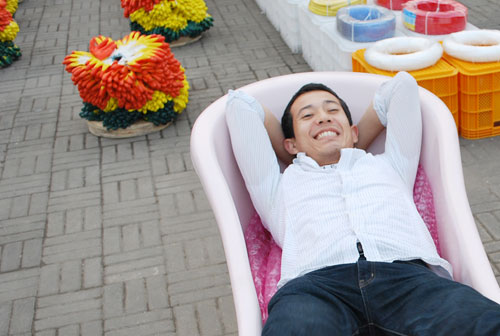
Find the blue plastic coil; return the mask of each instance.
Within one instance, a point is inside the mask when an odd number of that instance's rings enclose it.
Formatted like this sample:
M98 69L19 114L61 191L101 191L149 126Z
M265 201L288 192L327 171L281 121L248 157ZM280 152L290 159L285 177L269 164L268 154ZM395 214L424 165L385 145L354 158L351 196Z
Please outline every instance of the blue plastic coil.
M354 42L372 42L388 38L393 37L395 33L396 19L393 12L385 8L372 5L357 5L344 7L337 12L337 28L342 37Z

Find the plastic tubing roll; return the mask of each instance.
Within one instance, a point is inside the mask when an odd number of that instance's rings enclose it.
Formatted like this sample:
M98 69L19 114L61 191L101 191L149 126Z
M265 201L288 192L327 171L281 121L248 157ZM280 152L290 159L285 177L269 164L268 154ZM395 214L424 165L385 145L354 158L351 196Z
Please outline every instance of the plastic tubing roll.
M467 8L460 3L452 0L411 0L403 5L403 22L407 29L423 34L430 35L441 35L448 34L464 30L467 22Z
M337 28L340 34L345 38L354 42L372 42L387 38L394 37L396 21L394 13L387 9L381 7L370 5L357 5L341 8L337 14Z
M410 0L376 0L375 3L380 6L393 10L402 10L403 6L403 4L409 1Z
M443 40L443 45L444 51L449 55L458 59L470 62L500 62L500 30L472 30L470 31L464 31L451 34Z
M364 58L369 64L376 68L389 71L410 71L422 69L433 65L442 57L443 49L440 43L432 40L421 37L395 37L387 39L381 40L375 43L365 51Z
M310 0L308 8L312 13L323 16L334 16L337 14L338 10L349 5L366 4L366 0Z

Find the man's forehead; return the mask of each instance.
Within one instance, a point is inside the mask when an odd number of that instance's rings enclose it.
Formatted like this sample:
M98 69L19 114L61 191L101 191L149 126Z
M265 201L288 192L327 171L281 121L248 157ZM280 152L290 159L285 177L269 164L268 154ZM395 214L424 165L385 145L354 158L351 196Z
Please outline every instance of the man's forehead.
M294 110L299 111L305 108L326 103L334 103L340 105L339 99L331 93L327 91L321 90L313 90L315 91L310 91L303 94L298 97L292 105L291 108L292 112Z

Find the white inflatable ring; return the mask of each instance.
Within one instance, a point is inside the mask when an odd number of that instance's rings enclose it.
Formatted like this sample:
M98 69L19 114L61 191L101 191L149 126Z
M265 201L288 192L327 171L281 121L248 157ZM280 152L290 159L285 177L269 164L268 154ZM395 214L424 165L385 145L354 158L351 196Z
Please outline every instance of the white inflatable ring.
M455 58L471 62L496 62L500 61L500 30L473 30L454 33L445 38L443 42L444 51L449 55Z
M441 58L443 51L441 44L422 37L395 37L376 42L370 47L366 51L364 55L366 61L371 65L379 69L390 71L410 71L422 69L433 65Z

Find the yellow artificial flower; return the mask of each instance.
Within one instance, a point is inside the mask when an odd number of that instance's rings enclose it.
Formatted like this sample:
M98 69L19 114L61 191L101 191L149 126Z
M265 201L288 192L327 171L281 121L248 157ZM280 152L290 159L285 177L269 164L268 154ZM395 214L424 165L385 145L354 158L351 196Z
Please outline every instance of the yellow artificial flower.
M183 81L183 86L180 90L179 94L177 97L173 98L174 102L174 111L177 113L181 113L186 107L187 106L189 93L188 94L189 88L189 84L186 78Z
M137 110L145 114L149 111L155 112L163 108L165 104L169 99L168 100L168 95L160 91L155 91L151 100L150 100L141 108Z
M13 14L17 11L18 7L18 0L6 0L7 6L6 5L6 10L12 14Z
M2 32L0 29L0 41L3 42L12 41L16 38L17 34L19 31L19 27L17 23L15 21L11 21L5 28Z
M207 8L203 0L182 0L172 1L164 0L155 6L148 12L143 8L131 13L130 17L131 21L135 22L141 25L146 31L151 30L157 27L162 27L170 29L174 31L179 31L187 26L188 20L198 23L204 20L207 16Z
M105 109L102 110L105 112L109 112L114 110L118 108L118 103L117 99L112 97L113 98L110 98L105 108Z

